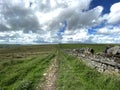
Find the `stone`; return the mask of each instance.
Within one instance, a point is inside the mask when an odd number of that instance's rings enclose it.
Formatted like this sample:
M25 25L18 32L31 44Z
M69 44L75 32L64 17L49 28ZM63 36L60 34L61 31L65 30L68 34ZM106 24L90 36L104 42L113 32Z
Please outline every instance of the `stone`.
M116 68L115 71L115 72L119 73L120 71L120 70Z
M104 69L102 68L98 68L98 72L104 72Z
M109 65L108 67L107 65L107 69L110 71L114 71L115 69L115 68Z

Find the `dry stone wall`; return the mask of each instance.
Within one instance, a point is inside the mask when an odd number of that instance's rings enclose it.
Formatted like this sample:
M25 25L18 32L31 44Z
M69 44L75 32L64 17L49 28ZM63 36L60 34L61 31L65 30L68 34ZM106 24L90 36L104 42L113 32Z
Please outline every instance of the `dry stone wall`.
M74 50L70 49L68 50L63 50L66 52L71 55L76 56L81 60L86 63L86 64L92 68L94 68L98 70L100 72L108 73L113 74L111 73L116 74L120 74L120 63L115 62L114 58L110 58L99 55L94 54L88 55L87 55L83 53L75 53Z

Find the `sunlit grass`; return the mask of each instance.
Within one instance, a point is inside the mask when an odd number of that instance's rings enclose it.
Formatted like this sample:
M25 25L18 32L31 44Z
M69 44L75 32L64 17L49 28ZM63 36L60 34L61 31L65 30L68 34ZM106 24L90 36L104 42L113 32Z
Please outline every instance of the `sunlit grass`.
M51 55L40 56L33 58L32 58L28 60L24 60L22 63L12 64L6 67L2 70L0 72L0 89L7 90L5 89L10 90L34 90L35 88L35 87L40 80L40 79L43 80L43 74L46 69L49 65L52 59L55 55L53 54L49 54Z
M93 69L92 69L85 65L86 64L82 62L79 60L75 58L77 57L70 56L62 52L60 52L59 55L59 71L57 83L57 89L60 90L120 90L120 84L119 86L120 81L120 77L116 77L107 75L104 75L100 73Z
M43 75L46 71L54 58L55 56L57 59L58 68L57 75L57 90L120 90L120 84L119 86L120 81L120 77L105 75L102 74L98 72L94 69L91 69L91 68L87 66L80 60L79 60L75 57L69 55L63 52L62 49L76 48L89 47L93 48L97 52L102 51L105 47L106 45L103 44L99 45L95 45L89 44L91 45L75 44L64 44L62 45L44 45L38 46L40 45L22 46L13 47L11 48L10 46L6 48L0 48L0 90L37 90L35 89L39 86L42 86L38 88L42 90L43 85L45 81L45 77ZM24 56L19 58L14 55L22 55Z
M35 45L37 46L21 46L9 48L1 48L0 51L1 56L0 57L0 90L35 90L38 84L38 83L42 85L42 84L45 80L43 74L49 66L50 63L55 56L55 54L54 54L56 49L52 45L50 46L45 46L47 45L41 46ZM25 56L19 58L13 56L17 55L21 55L21 54ZM27 54L30 53L29 55ZM9 56L11 57L8 57Z

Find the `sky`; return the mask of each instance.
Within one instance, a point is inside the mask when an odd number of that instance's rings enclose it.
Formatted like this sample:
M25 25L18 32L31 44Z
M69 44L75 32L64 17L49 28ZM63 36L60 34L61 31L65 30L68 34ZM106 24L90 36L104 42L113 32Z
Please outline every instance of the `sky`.
M0 0L0 44L46 44L65 43L116 43L120 44L120 0Z

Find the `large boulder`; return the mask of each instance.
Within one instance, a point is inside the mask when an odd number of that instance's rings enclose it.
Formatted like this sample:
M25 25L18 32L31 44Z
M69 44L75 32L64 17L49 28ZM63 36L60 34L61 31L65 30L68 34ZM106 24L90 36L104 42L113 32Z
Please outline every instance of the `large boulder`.
M73 53L80 54L94 54L94 49L90 48L81 48L79 49L73 49Z
M73 52L79 54L83 54L85 50L86 49L82 48L80 49L73 49Z
M106 51L112 47L109 45L107 45L104 50L103 52L106 53L108 52Z
M120 55L120 46L115 46L113 47L112 47L106 50L106 54L109 55Z

